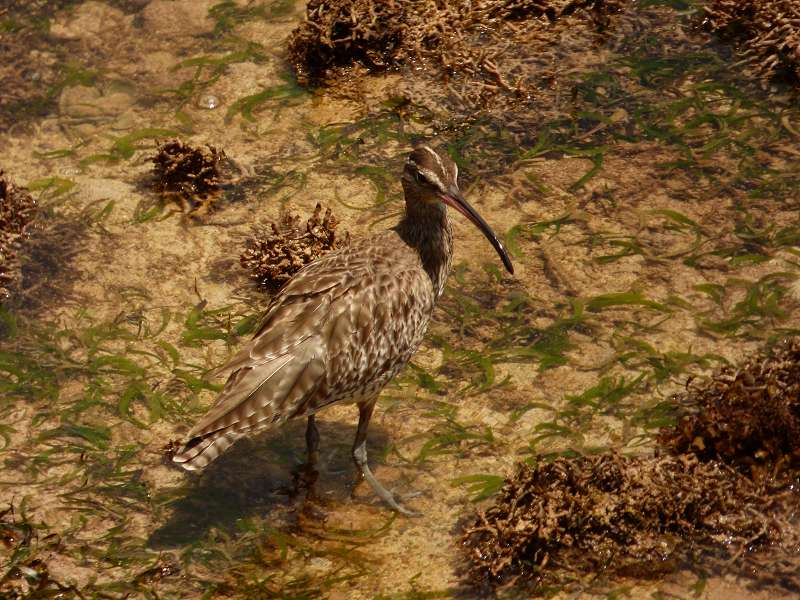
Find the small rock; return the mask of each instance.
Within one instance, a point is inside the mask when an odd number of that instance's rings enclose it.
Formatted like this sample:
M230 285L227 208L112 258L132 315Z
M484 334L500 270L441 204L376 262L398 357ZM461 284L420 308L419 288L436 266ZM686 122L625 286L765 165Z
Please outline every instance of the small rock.
M55 22L51 25L50 32L53 36L69 39L77 39L85 41L93 46L100 42L119 36L118 30L133 21L121 11L101 2L91 0L79 5L74 12L68 15L65 20Z
M318 571L326 571L331 568L333 563L328 559L321 557L314 557L309 560L308 566L312 569Z
M218 0L152 0L141 13L144 20L144 29L155 36L195 36L210 32L213 28L213 22L208 16L208 12L211 7L219 3Z
M212 110L218 107L220 103L219 98L212 94L204 94L198 98L197 103L197 107Z
M59 99L59 108L60 112L63 116L74 117L90 117L99 115L102 112L97 105L101 95L99 90L93 87L85 86L72 86L67 87L63 90Z

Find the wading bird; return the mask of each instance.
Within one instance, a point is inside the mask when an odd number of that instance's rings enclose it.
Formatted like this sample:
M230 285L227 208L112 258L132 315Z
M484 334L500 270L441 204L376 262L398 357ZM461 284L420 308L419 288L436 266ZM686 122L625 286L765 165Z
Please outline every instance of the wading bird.
M315 461L319 438L314 414L332 403L356 403L360 414L352 454L361 478L366 480L377 495L394 510L409 514L374 477L367 462L366 439L368 427L379 391L406 365L424 337L434 306L444 289L453 257L453 233L447 206L452 207L478 227L500 256L506 269L513 274L513 265L503 245L486 222L463 198L457 184L458 166L444 153L423 145L415 149L407 159L402 177L406 208L404 217L394 228L326 255L300 269L273 299L254 338L241 349L221 370L230 376L212 408L188 433L188 441L177 450L172 459L188 470L202 469L240 438L254 434L294 418L307 417L306 441L311 465Z

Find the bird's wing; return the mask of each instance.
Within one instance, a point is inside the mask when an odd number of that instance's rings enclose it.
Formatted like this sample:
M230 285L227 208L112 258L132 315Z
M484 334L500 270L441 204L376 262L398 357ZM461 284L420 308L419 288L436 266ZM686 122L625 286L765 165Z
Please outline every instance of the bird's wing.
M376 361L381 361L387 350L369 350L373 322L389 322L396 311L392 307L410 301L408 286L399 286L407 290L388 294L386 288L394 278L392 287L413 275L413 271L369 252L335 252L312 263L300 271L274 299L255 337L233 357L226 367L231 372L223 390L210 410L188 433L189 440L172 458L188 469L202 468L240 437L316 409L308 401L322 388L325 396L355 390Z

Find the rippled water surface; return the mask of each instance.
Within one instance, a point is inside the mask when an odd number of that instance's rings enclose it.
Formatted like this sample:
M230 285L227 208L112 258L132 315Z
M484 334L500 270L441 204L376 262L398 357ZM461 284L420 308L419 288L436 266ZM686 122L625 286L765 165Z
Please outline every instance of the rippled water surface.
M0 108L0 169L33 192L45 214L28 247L19 290L0 310L0 503L6 507L4 565L22 564L29 575L0 584L35 597L472 598L459 575L458 526L521 460L559 452L650 451L656 429L669 421L672 396L687 380L793 334L800 324L798 185L800 110L788 90L759 86L694 27L678 2L635 3L603 37L563 31L553 57L559 83L542 91L534 126L504 122L496 113L466 121L412 96L400 102L408 72L370 78L351 96L298 88L285 59L285 40L304 15L302 1L145 0L32 3L28 9L0 0L0 32L18 48L8 50ZM275 219L285 210L308 215L318 201L332 208L352 237L365 236L392 223L403 208L399 174L407 150L420 138L446 145L459 160L465 194L506 239L518 271L509 278L477 230L458 220L456 268L424 343L410 366L383 392L370 431L370 452L377 476L425 516L397 519L364 487L349 499L355 408L337 406L320 415L321 465L315 498L308 498L296 472L304 457L303 422L237 445L199 478L167 466L161 449L203 413L219 386L202 379L249 335L269 297L252 285L237 260L252 226ZM156 143L175 137L225 150L227 182L215 210L187 214L176 205L160 203L149 183ZM703 573L701 568L659 581L631 582L615 592L636 597L757 597L780 594L748 590L743 582Z

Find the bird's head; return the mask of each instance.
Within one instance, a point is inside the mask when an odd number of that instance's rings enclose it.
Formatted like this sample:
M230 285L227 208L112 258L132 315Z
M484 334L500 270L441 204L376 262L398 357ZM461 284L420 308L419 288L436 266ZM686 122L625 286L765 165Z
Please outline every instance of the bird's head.
M458 167L447 154L423 145L412 151L406 162L402 179L407 203L411 205L419 204L444 208L445 205L454 208L472 222L485 236L496 250L509 273L513 274L513 265L504 246L487 223L463 197L457 183Z

